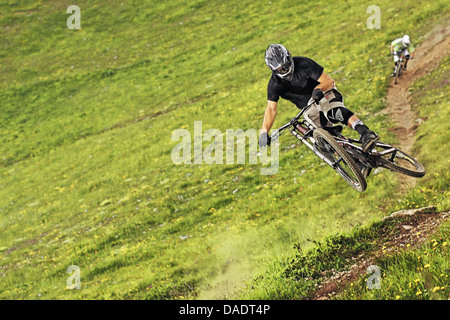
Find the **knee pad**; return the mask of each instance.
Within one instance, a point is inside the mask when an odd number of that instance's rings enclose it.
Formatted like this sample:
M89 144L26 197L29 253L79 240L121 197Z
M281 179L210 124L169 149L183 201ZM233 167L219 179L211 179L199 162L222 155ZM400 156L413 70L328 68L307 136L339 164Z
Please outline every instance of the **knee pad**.
M341 123L345 125L347 125L349 120L354 114L353 112L344 107L338 107L330 109L327 113L326 116L329 121L334 124Z
M330 122L332 124L343 123L341 124L347 125L349 119L354 113L346 108L344 104L342 95L335 89L330 90L325 93L325 97L320 102L320 107L321 115L320 119L322 124L326 122Z

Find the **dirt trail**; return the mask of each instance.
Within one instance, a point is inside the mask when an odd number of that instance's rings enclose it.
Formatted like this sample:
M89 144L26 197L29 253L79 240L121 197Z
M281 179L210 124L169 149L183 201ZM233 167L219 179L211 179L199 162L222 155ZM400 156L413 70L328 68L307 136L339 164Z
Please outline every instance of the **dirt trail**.
M414 140L415 132L421 121L416 114L411 108L409 93L410 86L419 78L436 68L444 54L450 51L450 23L445 27L439 26L425 36L425 40L418 46L417 45L414 59L410 60L408 64L408 70L403 73L397 84L392 81L387 95L387 108L383 111L398 125L391 130L397 135L399 142L399 148L410 154ZM416 179L403 175L399 175L400 182L402 186L402 191L405 191L414 186Z

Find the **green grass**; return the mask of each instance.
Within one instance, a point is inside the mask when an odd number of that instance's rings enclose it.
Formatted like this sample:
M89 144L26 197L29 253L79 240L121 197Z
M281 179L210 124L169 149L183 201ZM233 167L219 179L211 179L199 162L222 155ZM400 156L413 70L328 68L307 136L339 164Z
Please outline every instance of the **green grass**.
M266 103L266 86L270 74L263 60L264 52L270 42L282 42L296 55L309 56L322 65L336 80L349 108L355 111L376 131L385 132L389 125L386 118L374 114L383 108L391 64L388 48L390 41L407 30L414 41L430 26L445 16L446 1L425 2L382 1L382 30L369 30L366 26L368 4L354 1L329 6L323 1L313 3L282 1L263 3L249 1L191 2L187 5L178 1L81 1L81 30L66 29L68 1L34 2L8 1L0 4L2 35L0 42L0 267L0 299L177 299L214 298L232 295L235 289L254 276L258 266L271 273L272 260L291 253L292 245L312 246L310 241L368 223L384 215L402 198L396 194L396 174L385 172L370 178L368 191L357 194L293 138L286 135L281 138L279 172L272 176L260 176L261 165L173 165L170 152L177 142L170 140L173 130L186 127L193 134L194 121L203 121L203 131L215 127L220 130L260 128ZM81 290L66 289L67 267L77 264L81 270ZM275 127L282 124L297 111L289 102L281 101ZM394 137L385 133L384 141L395 142ZM427 189L435 187L435 178L430 178Z

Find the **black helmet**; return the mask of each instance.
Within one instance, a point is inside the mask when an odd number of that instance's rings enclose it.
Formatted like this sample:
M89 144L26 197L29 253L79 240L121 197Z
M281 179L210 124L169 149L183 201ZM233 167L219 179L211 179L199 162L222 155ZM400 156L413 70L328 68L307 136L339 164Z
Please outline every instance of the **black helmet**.
M265 61L269 68L278 76L283 79L291 81L293 77L294 67L294 63L292 57L290 53L283 45L279 44L270 44L266 51L265 56Z

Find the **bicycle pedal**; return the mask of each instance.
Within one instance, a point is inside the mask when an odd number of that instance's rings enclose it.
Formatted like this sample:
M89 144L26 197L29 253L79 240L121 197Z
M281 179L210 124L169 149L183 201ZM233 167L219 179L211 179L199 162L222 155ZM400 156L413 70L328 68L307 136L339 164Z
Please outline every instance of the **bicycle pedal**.
M363 152L367 153L368 152L373 148L375 144L379 141L380 137L381 136L376 136L375 138L370 141L370 143L366 143L365 147L364 145L362 146ZM360 142L362 143L361 140Z

